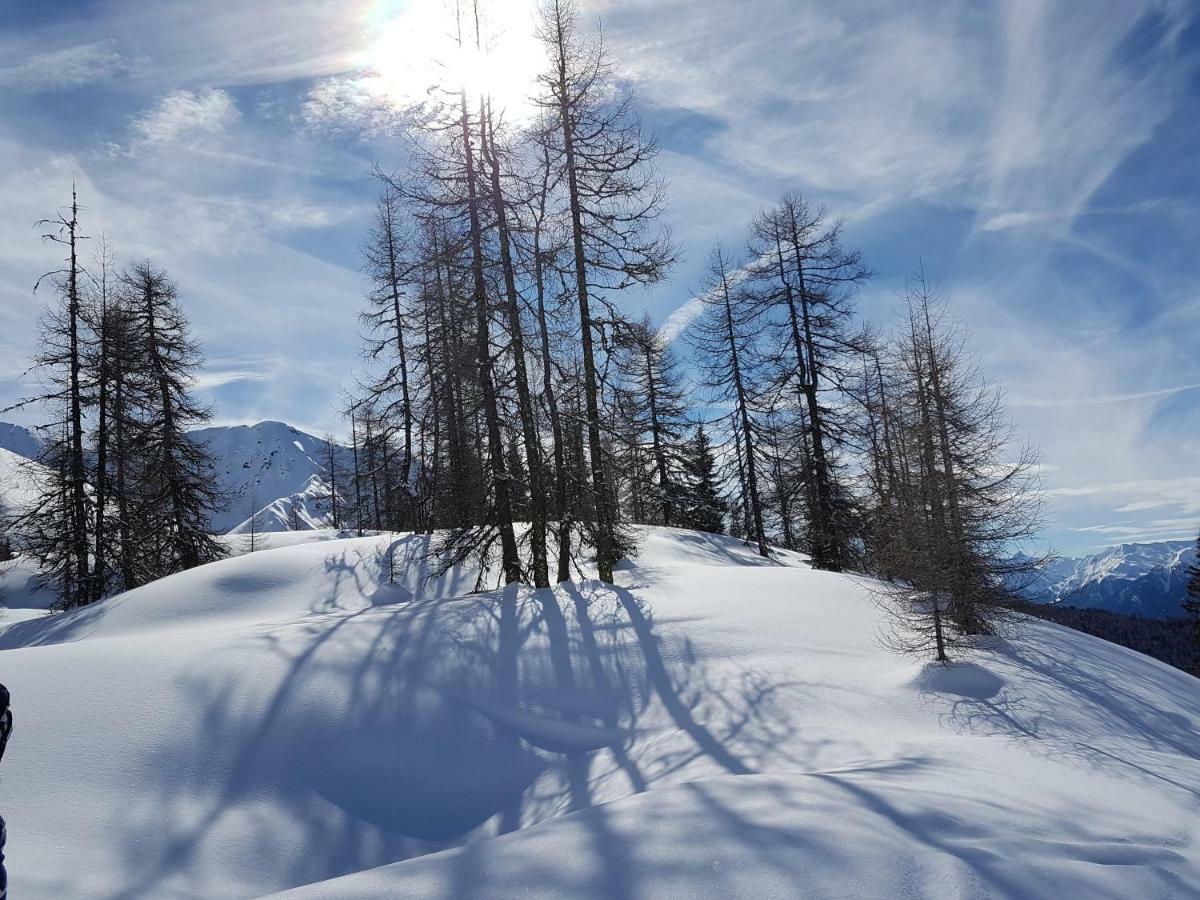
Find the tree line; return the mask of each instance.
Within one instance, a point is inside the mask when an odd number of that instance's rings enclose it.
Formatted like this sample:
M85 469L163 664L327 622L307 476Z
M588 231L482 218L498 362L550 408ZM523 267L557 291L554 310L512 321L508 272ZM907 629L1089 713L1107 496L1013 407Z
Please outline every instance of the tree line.
M45 579L56 588L62 608L73 608L223 556L225 551L208 531L209 516L219 500L206 450L186 435L210 415L190 394L191 381L202 360L178 298L177 287L164 270L147 260L118 268L103 238L91 264L84 265L82 248L88 239L80 223L80 205L73 188L70 206L53 218L37 223L46 228L44 238L64 250L63 266L38 280L52 285L56 297L43 316L39 346L32 363L42 391L18 405L41 404L49 421L38 429L42 439L35 502L10 524L20 547L36 559Z
M922 272L907 282L896 321L886 330L867 326L857 307L858 291L873 275L824 209L791 192L748 222L742 248L714 247L681 339L626 313L628 292L666 279L678 253L661 221L667 192L630 94L615 77L601 35L583 30L570 0L546 0L535 31L545 55L530 119L515 122L488 94L450 83L409 130L411 153L399 169L374 169L379 195L362 252L369 289L360 317L368 366L347 402L350 466L328 453L333 527L437 533L433 551L441 568L478 556L505 581L541 586L594 574L611 583L617 563L636 554L634 523L731 533L766 558L781 549L806 553L817 568L877 574L898 647L946 656L956 644L996 630L1037 560L1011 551L1039 528L1036 455L1015 445L1000 394L984 382L964 337ZM50 472L35 508L22 516L19 533L71 607L216 558L224 551L206 529L216 497L206 452L185 434L209 417L187 390L201 359L170 277L149 261L117 268L104 243L91 267L80 264L79 207L73 196L70 209L50 221L46 238L66 251L64 267L48 275L58 300L45 319L36 365L46 389L38 398L51 412L42 460ZM477 8L459 7L453 26L461 44L482 48L487 40ZM250 549L258 536L251 509ZM686 371L676 343L691 357Z
M637 552L628 525L646 523L732 533L765 557L776 547L805 552L819 569L868 571L883 577L899 644L945 654L959 639L995 630L1014 583L1036 560L1000 562L1038 527L1035 454L1028 449L1015 453L1000 396L984 382L942 303L921 276L910 281L891 334L862 325L856 291L872 274L822 208L791 192L752 220L741 252L715 247L683 340L694 367L685 373L672 340L649 320L628 318L623 293L665 279L677 253L661 222L667 188L654 166L656 145L641 131L632 98L616 81L600 34L585 33L570 2L550 0L540 10L537 34L545 53L532 122L512 123L490 95L449 84L439 110L409 130L414 150L400 170L374 170L381 191L362 256L371 287L362 320L371 372L348 402L353 464L339 485L343 520L372 528L439 532L436 554L444 567L474 554L494 561L504 581L543 586L591 572L611 582L616 562ZM478 16L460 10L455 26L461 42L484 44Z

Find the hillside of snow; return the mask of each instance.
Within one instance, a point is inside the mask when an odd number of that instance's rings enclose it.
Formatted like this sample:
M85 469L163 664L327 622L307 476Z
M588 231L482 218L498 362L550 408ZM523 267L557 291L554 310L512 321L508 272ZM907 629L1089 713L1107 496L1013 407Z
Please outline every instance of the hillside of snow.
M329 503L328 442L281 422L265 421L254 425L222 426L201 429L191 432L192 437L205 445L215 462L217 486L228 499L211 523L212 531L219 533L248 529L251 516L255 517L257 529L267 531L322 527L328 525ZM333 452L338 465L349 468L348 449L333 444Z
M253 898L296 887L295 897L659 898L674 897L1182 897L1200 894L1200 681L1136 653L1041 621L944 669L882 650L875 636L882 618L864 579L812 570L795 554L764 562L732 538L648 528L637 560L622 564L616 587L588 580L538 592L524 587L472 594L478 572L464 567L426 581L424 535L344 538L318 530L270 537L271 547L176 575L76 612L0 626L0 678L12 691L16 724L0 784L14 897Z

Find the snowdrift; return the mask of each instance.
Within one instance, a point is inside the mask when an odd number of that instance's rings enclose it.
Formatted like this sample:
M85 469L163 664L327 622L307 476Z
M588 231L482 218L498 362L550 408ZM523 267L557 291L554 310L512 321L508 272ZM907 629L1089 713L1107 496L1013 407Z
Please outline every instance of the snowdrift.
M875 641L880 616L862 579L810 570L795 554L762 561L733 539L648 528L637 560L623 565L616 587L585 580L542 591L510 588L472 595L479 572L463 567L427 581L422 557L429 538L409 535L337 539L328 532L296 532L278 546L180 574L71 614L15 622L0 631L0 678L13 692L16 724L0 783L16 897L255 897L295 888L295 897L1179 897L1200 894L1200 682L1136 653L1042 622L947 669L888 654Z

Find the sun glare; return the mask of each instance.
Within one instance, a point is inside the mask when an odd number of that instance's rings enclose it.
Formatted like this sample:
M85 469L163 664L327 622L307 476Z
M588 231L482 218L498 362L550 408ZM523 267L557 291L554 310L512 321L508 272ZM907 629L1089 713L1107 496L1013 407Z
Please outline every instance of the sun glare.
M462 2L457 13L454 1L413 0L403 8L374 15L372 25L375 37L361 62L374 92L385 96L398 107L440 99L464 86L469 95L487 94L509 119L523 119L532 112L531 96L542 53L534 35L534 4L529 0L492 0L479 6L479 42L476 46L475 13L469 2Z

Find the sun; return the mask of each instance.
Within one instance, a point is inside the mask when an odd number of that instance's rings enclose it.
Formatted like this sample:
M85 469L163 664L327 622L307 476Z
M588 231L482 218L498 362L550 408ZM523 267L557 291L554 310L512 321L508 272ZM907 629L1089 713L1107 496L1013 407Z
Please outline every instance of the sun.
M534 3L530 0L478 0L479 35L476 39L476 10L470 0L411 0L399 10L377 11L370 26L375 36L360 61L374 92L400 107L446 98L464 88L470 97L487 95L508 120L523 120L533 113L531 96L544 53L534 36Z

